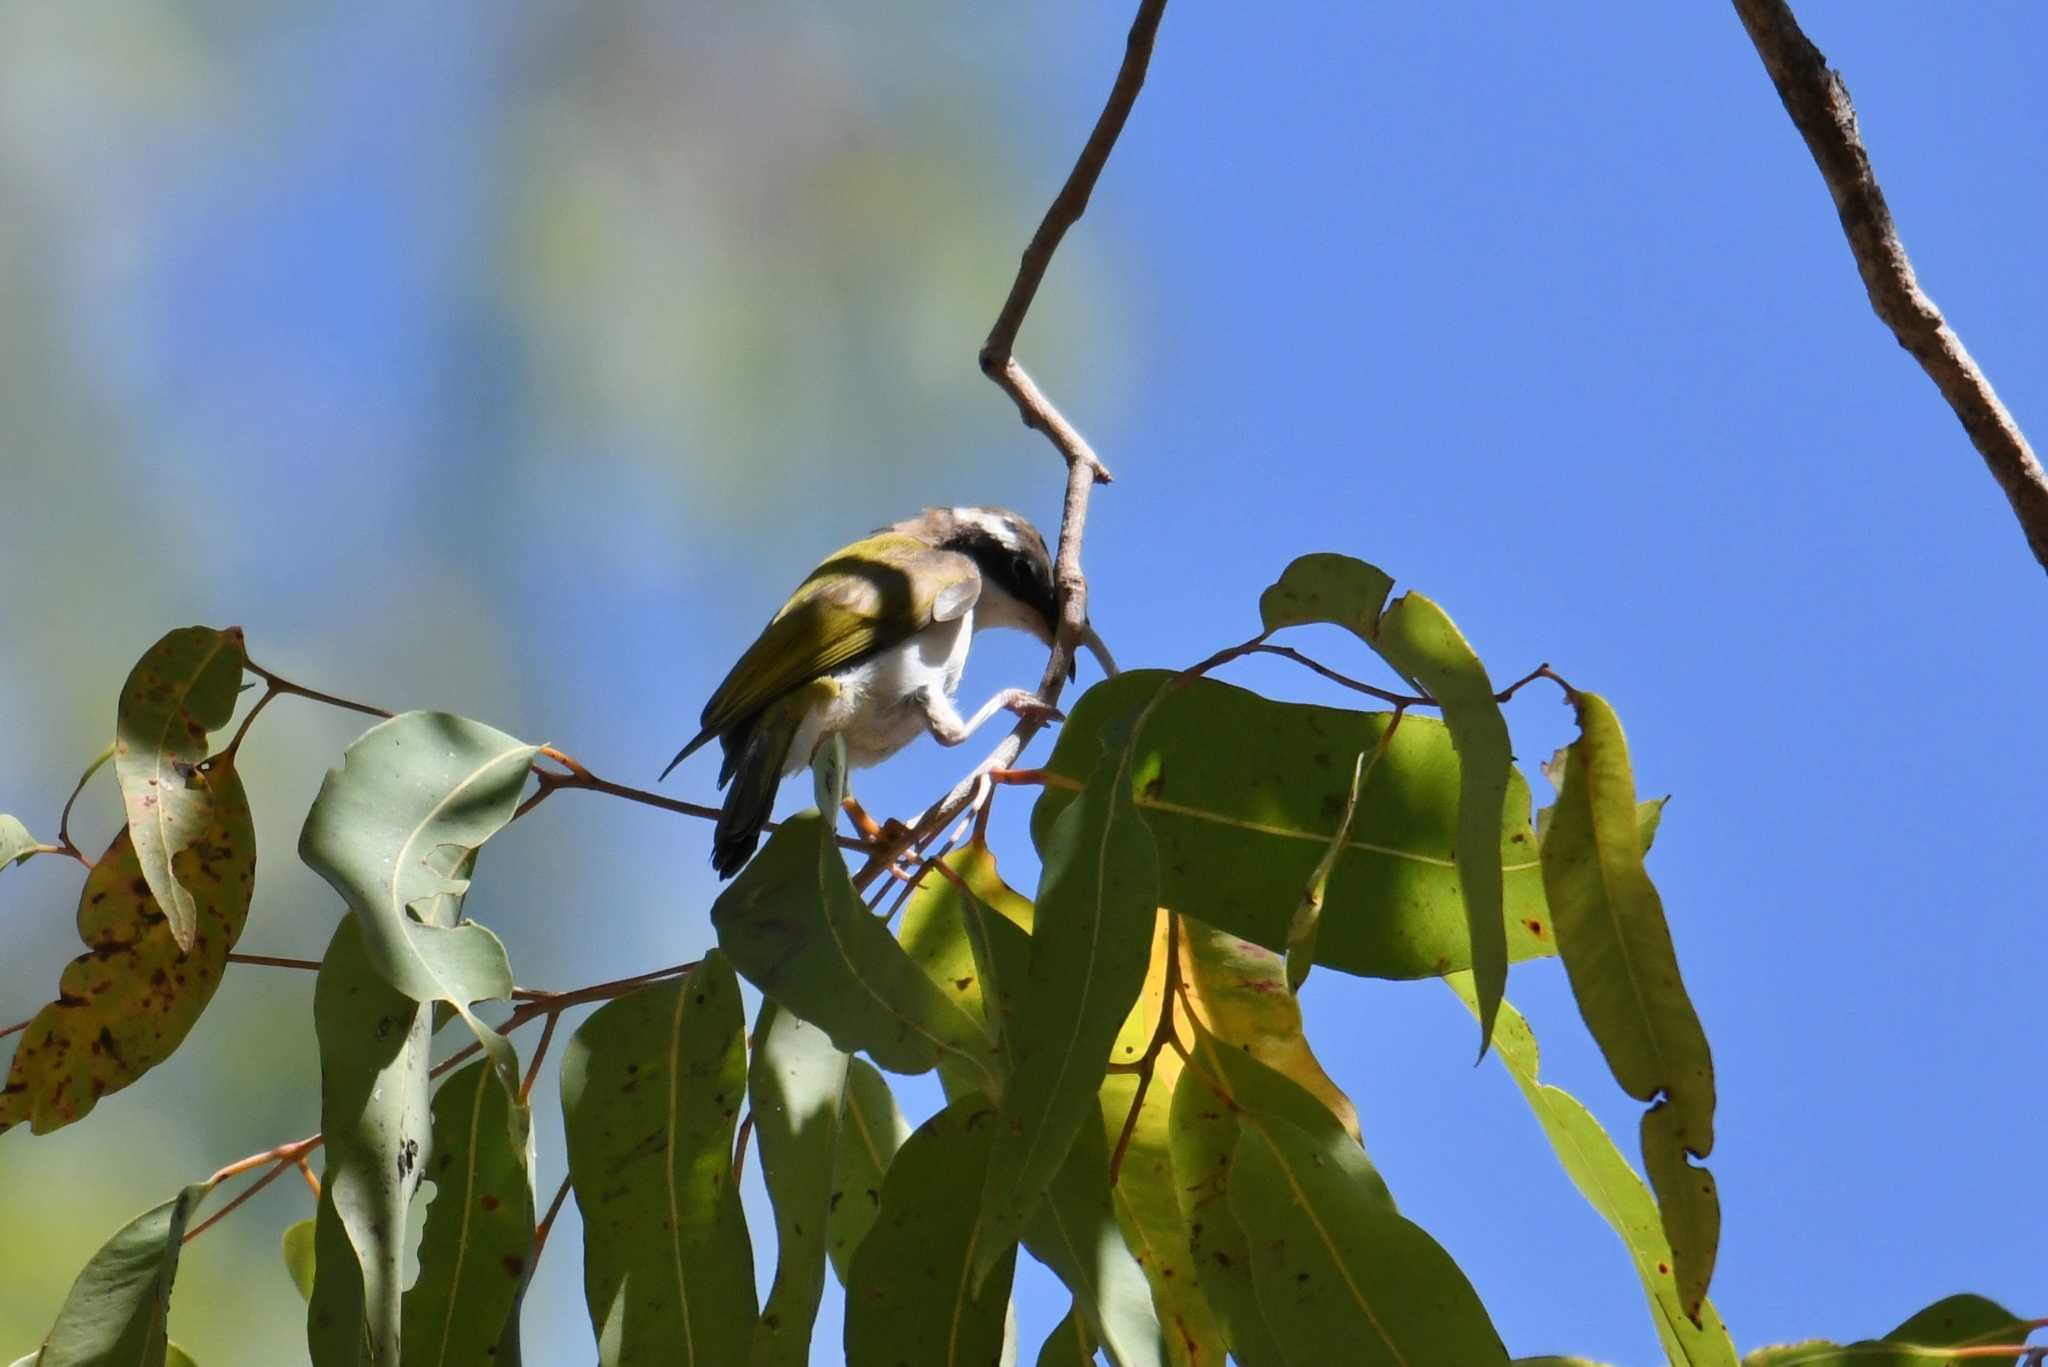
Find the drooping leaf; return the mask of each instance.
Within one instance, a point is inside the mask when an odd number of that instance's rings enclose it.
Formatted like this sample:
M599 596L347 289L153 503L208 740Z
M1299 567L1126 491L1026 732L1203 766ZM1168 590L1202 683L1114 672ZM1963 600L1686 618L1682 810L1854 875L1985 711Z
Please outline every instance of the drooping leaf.
M530 1118L508 1119L504 1111L513 1103L488 1075L488 1065L481 1060L447 1076L432 1101L432 1145L423 1174L436 1185L418 1248L419 1273L402 1302L406 1367L487 1367L500 1361L496 1350L522 1287L534 1231L535 1207L530 1149L512 1144L510 1134L531 1135Z
M168 1367L172 1360L167 1338L167 1314L183 1237L190 1216L213 1187L210 1182L188 1185L178 1196L136 1217L114 1234L88 1262L74 1282L41 1349L26 1360L44 1367L100 1367L104 1364Z
M197 926L197 890L181 883L175 858L210 828L212 788L193 779L209 752L209 733L226 725L232 716L245 663L243 634L239 628L216 629L194 626L168 632L138 661L122 687L117 712L114 762L133 846L146 884L163 912L177 947L189 950Z
M600 1007L575 1033L561 1063L561 1086L570 1175L585 1229L585 1292L603 1367L658 1363L684 1367L731 1367L748 1359L757 1312L751 1247L731 1166L734 1134L746 1086L744 1024L736 977L724 956L713 950L689 976L640 989Z
M1157 842L1162 903L1270 948L1284 951L1293 908L1343 817L1354 756L1376 749L1392 715L1277 702L1227 684L1197 678L1165 691L1135 742L1136 805ZM1316 948L1316 962L1342 971L1391 978L1428 977L1471 966L1471 948L1456 859L1461 769L1448 727L1435 718L1406 714L1362 787L1352 831L1329 877ZM1157 671L1128 671L1093 687L1075 704L1046 768L1061 781L1049 784L1033 810L1032 830L1041 847L1095 765L1104 724L1152 701L1173 676ZM1553 954L1526 783L1512 770L1500 828L1506 934L1511 961Z
M1542 848L1543 875L1559 946L1581 1013L1622 1089L1640 1101L1659 1100L1643 1119L1644 1165L1657 1196L1686 1313L1696 1316L1710 1281L1718 1242L1719 1210L1711 1176L1685 1157L1704 1158L1712 1151L1715 1092L1711 1056L1701 1024L1684 988L1660 898L1643 865L1644 845L1626 742L1612 709L1594 693L1575 694L1582 736L1570 747L1562 790Z
M1345 627L1370 644L1393 581L1389 575L1365 562L1336 553L1313 553L1299 557L1288 565L1277 582L1261 593L1260 610L1263 627L1269 632L1293 625L1329 623Z
M400 1362L402 1268L407 1212L431 1138L427 1075L431 1011L385 982L373 965L360 919L349 915L339 922L316 979L313 1016L320 1049L324 1170L314 1235L315 1278L308 1306L308 1341L313 1367L393 1367Z
M1180 938L1183 981L1199 1022L1210 1033L1286 1077L1318 1099L1356 1141L1361 1134L1354 1104L1319 1065L1305 1036L1299 1003L1287 989L1285 963L1276 952L1193 919L1184 919Z
M20 820L10 815L0 814L0 871L26 860L41 850L41 844Z
M281 1256L286 1270L303 1301L310 1301L315 1280L315 1243L316 1219L309 1218L295 1222L286 1228L281 1238Z
M1505 1349L1469 1281L1439 1245L1367 1187L1321 1158L1325 1149L1284 1119L1254 1121L1242 1116L1229 1176L1229 1203L1249 1242L1252 1282L1273 1334L1292 1360L1314 1362L1335 1344L1345 1344L1345 1361L1357 1364L1455 1363L1475 1367L1507 1361Z
M1285 952L1288 989L1298 993L1308 974L1314 959L1321 915L1327 892L1328 881L1350 835L1366 760L1362 752L1354 764L1353 777L1341 819L1298 902L1288 928ZM1381 746L1374 751L1375 758L1384 753L1384 745L1392 730L1383 734Z
M1637 803L1637 824L1643 853L1646 859L1650 853L1661 825L1662 812L1671 798L1667 796L1642 800ZM1561 792L1569 759L1570 747L1559 747L1550 760L1540 766L1542 773L1555 789ZM1554 805L1537 809L1535 824L1539 844L1547 835L1549 823L1556 809Z
M1074 1295L1090 1335L1106 1349L1113 1367L1161 1367L1161 1327L1145 1274L1124 1241L1113 1206L1108 1177L1108 1146L1096 1126L1088 1123L1077 1133L1065 1161L1024 1229L1024 1246L1056 1274Z
M1001 1352L1015 1250L1009 1243L977 1292L972 1271L978 1260L979 1199L998 1117L987 1099L971 1094L941 1110L910 1136L890 1165L883 1186L879 1217L854 1256L846 1299L845 1346L848 1363L914 1363L924 1367L978 1367L996 1360Z
M828 1211L828 1253L843 1286L847 1283L853 1257L879 1214L883 1180L891 1161L911 1132L882 1074L864 1059L850 1060L832 1172L832 1187Z
M1486 1049L1506 982L1508 954L1503 918L1503 860L1499 837L1508 803L1512 765L1508 729L1484 667L1460 631L1436 603L1412 591L1395 602L1382 616L1373 640L1378 652L1405 675L1419 682L1438 701L1458 755L1459 769L1455 862L1466 918L1471 964L1480 1007L1481 1055ZM1525 818L1527 796L1511 815L1518 824Z
M1015 1074L1004 1095L988 1168L983 1234L975 1276L982 1277L1020 1234L1084 1123L1093 1124L1097 1094L1118 1032L1144 982L1159 898L1156 859L1150 834L1132 801L1129 745L1104 753L1082 796L1054 823L1040 847L1043 867L1023 997L1016 1007Z
M1340 1174L1347 1183L1393 1210L1394 1199L1359 1141L1321 1099L1284 1074L1266 1065L1249 1051L1215 1035L1197 1022L1193 1027L1191 1061L1201 1081L1235 1107L1240 1122L1255 1127L1284 1121L1316 1147L1319 1163Z
M364 925L366 946L380 974L414 1001L445 1001L460 1014L483 1046L508 1096L516 1095L520 1080L513 1046L469 1011L472 1002L509 996L513 980L503 946L488 929L461 916L476 851L513 816L537 748L475 721L443 713L411 712L386 720L363 734L346 750L342 766L328 772L301 832L299 856L339 892Z
M1170 1110L1183 1065L1178 1051L1168 1046L1155 1056L1152 1076L1139 1100L1139 1077L1127 1072L1114 1072L1104 1078L1099 1094L1105 1143L1113 1147L1129 1131L1112 1197L1117 1224L1148 1285L1167 1361L1177 1367L1215 1367L1224 1361L1223 1329L1199 1286L1171 1154ZM1159 913L1145 984L1116 1041L1111 1058L1122 1065L1141 1060L1156 1035L1160 1012L1165 1009L1169 956L1180 954L1178 943L1184 931L1172 929L1167 912Z
M1702 1303L1697 1326L1687 1315L1673 1271L1670 1248L1649 1190L1590 1112L1570 1093L1538 1080L1539 1050L1529 1026L1511 1003L1504 1003L1495 1034L1496 1055L1514 1079L1574 1185L1622 1240L1640 1278L1668 1361L1680 1367L1735 1367L1736 1352L1710 1300ZM1477 1013L1469 978L1463 974L1447 977L1446 983Z
M786 821L715 902L711 915L722 948L742 973L768 997L826 1031L843 1052L867 1051L883 1068L912 1074L929 1071L945 1056L984 1080L991 1093L1000 1087L993 1042L977 1021L930 981L881 922L860 903L828 825L811 809Z
M25 1119L36 1134L46 1133L88 1115L100 1098L131 1084L177 1049L214 995L232 948L244 929L254 886L256 838L247 797L231 756L223 755L195 769L189 780L207 790L204 831L189 832L174 861L180 885L194 897L189 949L181 951L144 875L128 829L121 830L86 878L78 906L78 929L87 951L63 969L57 1000L43 1007L23 1034L0 1097L0 1133Z
M770 1001L763 1002L754 1031L747 1089L762 1172L775 1212L778 1256L775 1277L754 1333L751 1362L757 1367L802 1367L809 1359L811 1335L824 1283L833 1172L850 1060L823 1031Z
M1233 1160L1240 1130L1236 1108L1190 1068L1180 1073L1170 1109L1170 1143L1178 1196L1200 1287L1222 1328L1233 1359L1244 1367L1287 1367L1288 1361L1258 1299L1252 1279L1250 1243L1228 1200Z
M1986 1352L2002 1345L2023 1346L2036 1326L1984 1297L1966 1294L1947 1297L1915 1314L1880 1339L1867 1339L1844 1345L1819 1340L1757 1349L1743 1358L1743 1367L1979 1367L2014 1367L2021 1355ZM1955 1349L1973 1349L1966 1359Z

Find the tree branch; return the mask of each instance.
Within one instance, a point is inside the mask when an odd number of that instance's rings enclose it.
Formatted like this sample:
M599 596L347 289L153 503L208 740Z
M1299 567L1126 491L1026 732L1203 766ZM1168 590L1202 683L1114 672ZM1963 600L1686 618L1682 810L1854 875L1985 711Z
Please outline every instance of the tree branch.
M1785 0L1734 0L1734 5L1781 98L1825 180L1875 313L1933 380L2006 494L2036 559L2048 569L2048 477L2017 424L1931 298L1919 286L1860 137L1856 116L1845 83L1804 33Z

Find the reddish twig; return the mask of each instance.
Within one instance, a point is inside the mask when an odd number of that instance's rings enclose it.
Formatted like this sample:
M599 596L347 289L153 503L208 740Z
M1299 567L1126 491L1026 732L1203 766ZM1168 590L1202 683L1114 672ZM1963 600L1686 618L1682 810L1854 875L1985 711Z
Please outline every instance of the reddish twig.
M236 952L231 952L226 956L228 962L285 968L316 972L322 967L318 961L294 958Z
M319 1148L324 1141L323 1134L314 1134L304 1139L245 1157L218 1170L209 1180L209 1187L269 1162L270 1170L239 1193L221 1209L184 1234L183 1241L188 1243L219 1223L294 1166L303 1164L305 1156Z
M1179 917L1169 912L1165 973L1159 1017L1145 1051L1133 1068L1138 1080L1131 1104L1110 1158L1109 1180L1112 1187L1116 1184L1150 1085L1158 1056L1171 1040L1183 1055L1185 1048L1179 1045L1173 1026L1174 1003L1182 990L1179 967Z

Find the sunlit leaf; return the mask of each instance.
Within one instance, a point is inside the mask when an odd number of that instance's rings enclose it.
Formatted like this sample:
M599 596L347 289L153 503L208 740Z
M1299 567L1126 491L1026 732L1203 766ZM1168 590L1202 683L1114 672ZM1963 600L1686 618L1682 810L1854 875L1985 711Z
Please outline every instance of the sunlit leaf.
M1644 1165L1657 1198L1687 1314L1696 1315L1711 1278L1719 1232L1719 1206L1710 1174L1685 1159L1706 1157L1713 1149L1715 1094L1711 1055L1698 1017L1684 988L1660 898L1643 865L1644 843L1626 742L1612 709L1597 694L1575 694L1582 735L1570 748L1562 790L1542 848L1543 875L1559 945L1581 1013L1621 1087L1635 1099L1657 1102L1643 1117Z
M134 849L149 890L162 909L174 940L181 949L190 949L197 924L197 889L181 883L175 859L209 829L211 787L195 780L199 766L209 753L209 733L226 725L234 711L245 662L243 634L239 628L217 629L194 626L168 632L138 661L122 687L117 712L114 762Z
M193 897L190 948L182 953L144 876L128 829L121 830L87 877L79 901L78 929L88 951L64 967L56 1000L41 1009L25 1031L0 1094L0 1133L25 1119L38 1135L80 1119L104 1096L131 1084L179 1047L216 991L230 951L244 929L254 887L256 840L248 800L231 756L223 755L193 771L190 782L206 788L205 830L192 832L174 857L178 878Z
M890 1165L883 1187L879 1217L854 1256L846 1297L845 1348L848 1363L914 1363L924 1367L980 1367L997 1359L1001 1351L1015 1251L1008 1243L977 1291L972 1271L977 1261L979 1200L997 1119L993 1105L972 1093L940 1111L910 1136Z
M1395 602L1382 616L1373 639L1378 652L1404 674L1420 683L1439 704L1459 758L1459 785L1455 862L1465 913L1481 1026L1481 1053L1485 1053L1507 978L1508 951L1503 923L1503 858L1498 836L1506 813L1517 825L1525 819L1527 799L1510 809L1508 803L1512 764L1508 729L1484 666L1462 634L1436 603L1412 591Z
M1159 1367L1161 1328L1145 1274L1124 1241L1113 1206L1108 1179L1108 1146L1093 1124L1083 1126L1024 1231L1025 1248L1055 1273L1074 1295L1090 1333L1106 1349L1113 1367Z
M1643 853L1646 858L1650 853L1661 825L1662 812L1670 800L1669 795L1640 801L1637 805L1637 824ZM1542 773L1556 790L1561 791L1569 760L1570 746L1558 748L1551 759L1540 766ZM1537 809L1535 826L1539 842L1546 837L1550 820L1557 809L1554 805Z
M1962 1347L2024 1340L2035 1326L1994 1301L1978 1295L1966 1293L1946 1297L1911 1316L1884 1336L1887 1341L1946 1347Z
M1287 566L1279 580L1263 592L1259 603L1262 622L1268 632L1295 625L1325 622L1345 627L1370 643L1394 580L1378 568L1352 557L1331 553L1313 553L1299 557Z
M1158 898L1158 878L1151 836L1132 802L1128 746L1104 753L1083 795L1049 828L1040 847L1043 864L1024 993L1016 1008L1016 1072L1005 1094L989 1160L982 1243L975 1275L980 1278L1018 1237L1084 1123L1093 1124L1098 1093L1116 1037L1145 980Z
M824 1284L829 1217L834 1196L832 1180L850 1061L821 1029L765 1000L756 1021L748 1077L749 1100L762 1173L776 1215L776 1274L754 1333L751 1362L757 1367L784 1364L800 1367L809 1361L811 1334Z
M489 1056L507 1095L515 1094L519 1083L516 1054L509 1042L470 1012L471 1002L509 996L513 982L503 946L487 928L462 919L461 910L477 850L512 818L537 748L475 721L443 713L411 712L371 727L348 748L341 767L328 771L298 841L301 859L338 890L364 925L366 946L380 974L415 1001L446 1001L461 1015Z
M1276 702L1221 682L1195 678L1165 692L1135 741L1136 804L1156 840L1163 904L1276 950L1284 950L1293 909L1343 817L1355 756L1375 750L1393 715ZM1404 717L1363 785L1350 836L1329 878L1316 947L1316 963L1348 972L1392 978L1427 977L1471 966L1470 942L1456 859L1461 768L1448 727L1434 718L1410 713ZM1096 764L1105 724L1151 702L1174 676L1158 671L1128 671L1093 687L1075 704L1046 767L1055 776L1034 808L1031 828L1041 846ZM1553 953L1525 781L1512 770L1499 833L1507 943L1513 961Z
M407 1212L431 1138L427 1074L431 1010L392 987L374 968L360 919L343 917L325 954L314 991L314 1022L320 1050L324 1171L315 1227L315 1276L307 1317L309 1350L315 1367L354 1367L365 1360L386 1365L400 1361L402 1268Z
M315 1280L315 1243L316 1219L308 1218L296 1222L286 1228L281 1238L281 1255L287 1273L304 1301L310 1301Z
M1590 1112L1568 1092L1538 1080L1539 1048L1525 1020L1510 1003L1504 1003L1495 1031L1495 1053L1517 1084L1571 1180L1588 1202L1621 1237L1641 1281L1668 1361L1680 1367L1734 1367L1736 1352L1710 1300L1702 1303L1698 1325L1688 1318L1672 1270L1673 1262L1656 1206L1647 1187ZM1468 975L1449 976L1445 982L1477 1013Z
M447 1076L432 1101L432 1145L423 1173L435 1186L418 1249L419 1275L402 1299L406 1367L485 1367L498 1362L497 1347L524 1283L535 1218L530 1150L511 1143L511 1133L531 1134L530 1120L509 1121L504 1111L513 1103L488 1075L488 1065L480 1060Z
M1305 981L1314 959L1321 915L1326 896L1329 877L1344 850L1355 816L1366 757L1362 752L1355 761L1352 780L1342 816L1311 876L1290 921L1285 947L1286 977L1289 990L1297 992ZM1383 745L1374 752L1375 758L1385 750Z
M27 860L40 850L41 844L20 820L10 815L0 814L0 871Z
M91 1258L75 1280L39 1353L26 1359L42 1367L102 1367L106 1364L140 1367L169 1367L174 1360L167 1339L167 1315L183 1237L190 1215L213 1187L210 1182L189 1185L176 1197L136 1217L114 1234Z
M1180 937L1183 982L1200 1024L1213 1035L1283 1075L1319 1100L1355 1140L1361 1136L1357 1114L1351 1101L1322 1068L1306 1039L1299 1003L1287 989L1285 962L1273 951L1193 919L1184 919Z
M2005 1345L2023 1346L2036 1326L1984 1297L1964 1294L1947 1297L1915 1314L1880 1339L1862 1340L1844 1346L1821 1340L1756 1349L1742 1359L1743 1367L1979 1367L2014 1367L2021 1354L1986 1351ZM1970 1349L1967 1357L1957 1349Z
M911 1132L882 1074L863 1059L855 1058L850 1061L832 1173L832 1186L828 1214L828 1253L843 1286L848 1280L852 1259L879 1213L883 1180L891 1161Z
M1170 1143L1179 1200L1201 1289L1221 1326L1234 1359L1245 1367L1285 1367L1288 1362L1260 1303L1251 1277L1249 1240L1228 1202L1232 1165L1240 1130L1236 1108L1190 1068L1179 1075L1170 1110Z
M732 1169L734 1133L746 1086L744 1023L736 977L724 956L713 950L688 977L643 988L600 1007L575 1033L561 1063L561 1087L570 1174L585 1231L585 1294L604 1367L642 1363L731 1367L748 1359L757 1313L751 1246Z
M936 870L926 875L904 907L899 935L905 951L945 993L990 1031L999 1048L998 1067L1007 1075L1015 1066L1011 1043L1018 1029L1012 1013L1024 990L1028 973L1029 935L1035 916L1033 904L1003 882L988 846L972 842L946 855L941 862L959 882ZM960 1093L977 1089L979 1080L941 1059L941 1074L951 1074L948 1086Z
M1242 1118L1229 1176L1229 1205L1248 1239L1253 1285L1275 1338L1295 1361L1313 1362L1341 1343L1347 1364L1468 1363L1506 1363L1506 1351L1471 1285L1445 1251L1421 1229L1398 1214L1380 1195L1324 1159L1325 1148L1282 1118Z
M787 820L714 903L711 915L721 946L737 968L767 996L826 1031L843 1052L867 1051L883 1068L913 1074L931 1070L944 1055L969 1070L993 1092L1000 1087L993 1042L979 1023L926 977L882 923L860 903L828 825L811 809Z

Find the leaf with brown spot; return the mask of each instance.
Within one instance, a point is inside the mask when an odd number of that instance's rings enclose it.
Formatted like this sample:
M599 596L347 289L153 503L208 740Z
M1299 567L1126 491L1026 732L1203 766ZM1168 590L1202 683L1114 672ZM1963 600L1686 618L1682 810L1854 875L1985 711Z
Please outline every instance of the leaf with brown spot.
M245 663L244 642L240 628L217 629L195 626L167 632L136 664L122 687L117 710L114 764L139 865L180 949L190 949L198 922L197 889L182 882L176 857L209 829L211 789L195 773L209 752L208 735L231 720Z
M180 849L174 861L180 883L193 892L193 938L183 952L145 877L128 828L122 829L90 872L81 893L76 921L87 951L63 969L57 1000L41 1009L23 1034L0 1098L0 1133L25 1120L38 1135L74 1122L90 1112L101 1097L130 1085L177 1049L210 1001L245 924L254 887L256 840L248 799L231 757L223 755L195 770L194 781L205 787L206 826Z

